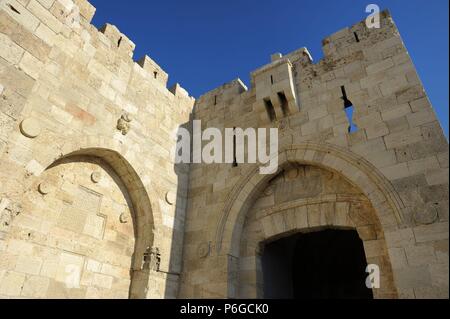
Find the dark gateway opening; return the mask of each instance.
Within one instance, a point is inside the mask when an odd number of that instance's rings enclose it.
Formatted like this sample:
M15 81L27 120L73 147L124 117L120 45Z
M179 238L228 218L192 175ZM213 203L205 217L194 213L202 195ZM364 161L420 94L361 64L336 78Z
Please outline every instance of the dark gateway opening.
M366 287L366 279L368 275L366 271L367 264L363 244L356 231L332 230L326 230L318 232L303 234L298 234L266 244L262 260L264 287L264 298L271 299L373 299L372 290Z

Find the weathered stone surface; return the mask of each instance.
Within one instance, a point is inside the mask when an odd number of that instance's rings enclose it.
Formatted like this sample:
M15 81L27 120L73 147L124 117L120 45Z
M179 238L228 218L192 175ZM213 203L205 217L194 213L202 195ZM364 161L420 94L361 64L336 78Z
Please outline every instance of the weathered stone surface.
M325 57L315 64L305 47L283 56L278 53L270 63L253 72L249 89L238 79L204 94L195 101L178 84L167 90L168 74L147 55L136 64L132 58L135 44L110 23L99 30L89 24L96 9L86 0L10 0L0 11L0 180L2 195L0 202L0 296L16 298L161 298L166 297L217 298L258 297L263 295L261 259L266 242L301 232L317 232L332 228L357 231L364 246L367 262L380 265L383 289L375 293L375 298L448 297L448 144L396 27L387 11L381 14L381 29L367 31L364 22L337 32L323 41ZM172 134L178 127L189 128L194 120L202 120L202 128L279 128L279 171L271 176L258 175L255 164L174 164L171 151L176 146ZM80 10L81 24L74 23L72 13ZM354 113L349 120L344 111L352 104ZM357 128L349 133L350 120Z

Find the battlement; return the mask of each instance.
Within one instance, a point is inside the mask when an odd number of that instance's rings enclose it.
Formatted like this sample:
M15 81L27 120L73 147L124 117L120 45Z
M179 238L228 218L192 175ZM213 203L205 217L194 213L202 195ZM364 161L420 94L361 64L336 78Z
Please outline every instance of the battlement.
M386 9L379 13L380 28L368 28L366 24L366 20L363 20L349 27L340 30L323 39L322 42L322 48L325 58L336 55L348 55L350 50L361 50L386 38L397 35L398 37L398 31L396 26L389 11Z
M168 74L148 55L134 62L135 43L110 23L99 29L90 24L96 9L85 0L0 0L0 184L0 259L8 262L0 262L0 298L191 298L252 299L267 295L263 290L267 281L293 283L293 271L285 271L286 277L261 274L261 266L268 261L274 269L298 259L302 264L309 261L291 250L289 260L269 252L267 244L280 238L298 241L297 234L339 228L353 231L363 258L355 266L378 265L381 287L372 290L374 298L448 298L448 259L435 257L448 255L448 144L405 46L388 12L381 13L380 29L368 29L363 22L336 32L323 40L324 57L315 63L305 47L286 54L274 53L269 62L252 72L250 89L238 78L205 94L196 101L178 83L167 89ZM65 277L69 265L80 276ZM273 290L290 292L298 289L291 285ZM263 176L262 166L276 169ZM343 291L339 283L332 290Z
M131 58L133 57L134 50L136 46L127 36L120 32L116 26L110 24L106 24L98 30L102 33L111 41L112 47L116 47L118 51L123 53Z
M196 108L199 109L210 106L213 106L221 104L225 101L239 95L248 90L247 86L243 83L241 79L237 78L237 79L231 81L220 86L204 94L197 99L196 104Z
M380 28L368 29L365 19L351 26L338 31L323 39L322 46L324 57L315 63L307 48L303 47L287 54L275 53L271 55L271 62L251 72L250 86L249 90L254 92L258 103L253 107L257 112L265 109L274 109L269 112L272 119L282 118L289 114L295 114L301 106L298 98L306 88L311 86L310 82L316 78L327 74L331 71L346 66L348 74L351 68L358 69L353 65L366 59L377 59L376 55L388 56L390 54L394 54L404 47L395 24L388 10L385 10L379 13L380 23ZM199 108L210 105L214 105L224 89L228 85L224 85L203 95L201 99L202 103L197 102ZM240 95L243 91L234 91L235 96ZM383 53L383 47L391 49ZM302 85L307 78L308 85ZM337 75L326 75L332 77L333 80ZM376 50L370 49L377 45ZM335 83L342 83L341 79Z
M40 1L36 0L26 1L9 0L0 2L2 6L0 9L30 32L34 33L37 37L52 45L58 35L62 35L68 39L74 34L80 35L88 48L95 46L91 41L92 36L88 35L85 31L92 32L95 28L90 24L97 9L87 0L56 0ZM133 57L134 51L136 46L131 39L119 30L115 25L108 23L98 29L100 41L110 49L125 59L129 59L134 62ZM147 56L145 56L136 62L140 66L148 73L147 78L154 79L161 84L167 89L168 75L156 62Z

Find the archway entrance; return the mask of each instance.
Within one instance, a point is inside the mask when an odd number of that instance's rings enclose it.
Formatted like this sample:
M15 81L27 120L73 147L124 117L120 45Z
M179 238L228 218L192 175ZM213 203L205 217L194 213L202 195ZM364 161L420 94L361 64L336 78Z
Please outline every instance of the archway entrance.
M363 243L356 231L348 230L330 230L298 234L265 244L262 262L264 289L264 298L275 299L373 299L372 290L367 288L365 282L367 275L365 271L367 266Z

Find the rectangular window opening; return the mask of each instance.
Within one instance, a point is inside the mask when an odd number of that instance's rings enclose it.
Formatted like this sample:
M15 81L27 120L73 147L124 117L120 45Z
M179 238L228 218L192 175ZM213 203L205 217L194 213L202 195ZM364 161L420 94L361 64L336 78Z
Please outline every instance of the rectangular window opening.
M278 94L277 92L279 99L280 97L281 103L281 108L284 116L288 116L289 115L288 102L288 101L284 93L283 92L279 92Z
M265 108L271 122L275 120L276 119L276 115L274 107L270 99L264 99Z
M358 36L357 32L354 32L354 36L356 40L356 42L360 42L359 36Z
M233 130L233 162L232 167L238 167L237 158L237 146L236 131L236 127L234 127Z
M20 15L21 14L13 5L9 4L8 3L9 8L15 13Z

